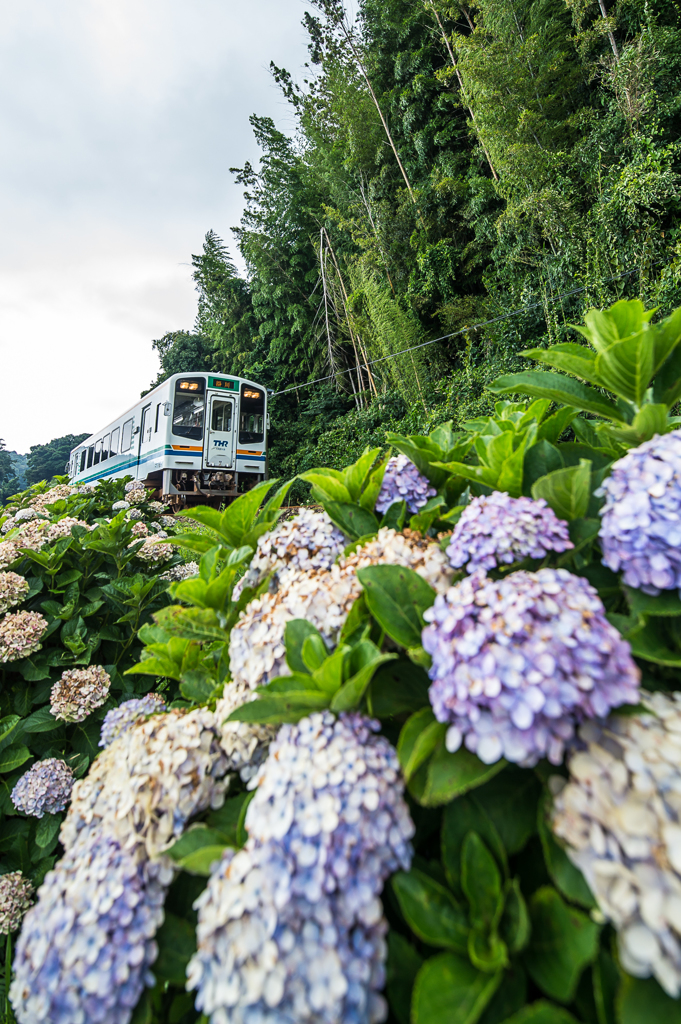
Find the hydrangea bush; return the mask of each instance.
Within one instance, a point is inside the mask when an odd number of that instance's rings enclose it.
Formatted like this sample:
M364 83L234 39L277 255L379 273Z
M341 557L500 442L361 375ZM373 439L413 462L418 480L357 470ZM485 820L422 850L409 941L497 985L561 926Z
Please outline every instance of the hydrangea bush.
M315 506L278 523L289 484L260 483L225 509L193 508L180 533L142 486L115 484L72 493L64 481L54 501L29 492L8 508L0 568L27 581L7 588L20 599L3 613L42 615L45 628L5 665L6 797L2 806L0 913L16 955L6 1014L18 1022L188 1024L645 1024L681 1013L681 603L677 578L676 402L680 399L681 312L655 325L639 302L624 302L586 317L586 345L567 344L526 354L557 369L502 377L490 390L529 397L531 402L499 400L494 415L422 436L389 434L390 451L368 450L346 469L305 472ZM111 678L100 703L84 694L82 722L57 719L48 704L53 686L99 669ZM53 758L77 777L65 819L39 765ZM167 527L168 560L145 561Z

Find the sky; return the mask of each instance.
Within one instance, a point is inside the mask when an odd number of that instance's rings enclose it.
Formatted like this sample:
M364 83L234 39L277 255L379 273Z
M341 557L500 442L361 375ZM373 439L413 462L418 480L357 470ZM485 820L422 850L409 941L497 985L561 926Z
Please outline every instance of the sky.
M224 238L239 265L230 228L239 223L243 188L235 184L228 168L259 159L248 119L251 113L272 117L281 131L293 132L295 121L268 72L270 60L298 74L307 57L301 0L0 0L0 365L1 369L0 434L8 449L26 453L29 447L69 433L93 432L133 402L156 375L159 364L150 342L171 330L193 327L197 298L191 278L191 254L200 252L204 234L211 228Z

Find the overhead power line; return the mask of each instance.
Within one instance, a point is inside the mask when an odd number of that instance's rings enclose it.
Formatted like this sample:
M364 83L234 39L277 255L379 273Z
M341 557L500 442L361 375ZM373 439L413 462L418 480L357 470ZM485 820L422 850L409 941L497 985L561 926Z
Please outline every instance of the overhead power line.
M543 305L540 301L516 309L496 317L467 326L449 334L432 339L385 356L359 363L358 365L366 369L370 366L457 336L463 335L494 323L506 320ZM349 373L356 368L353 366L311 381L289 387L277 392L269 393L272 398L336 378L340 375ZM554 303L564 298L583 293L588 289L585 287L579 287L562 293L551 298L549 302ZM640 269L636 267L603 280L598 284L603 285L626 277ZM655 266L666 261L658 260L650 265Z

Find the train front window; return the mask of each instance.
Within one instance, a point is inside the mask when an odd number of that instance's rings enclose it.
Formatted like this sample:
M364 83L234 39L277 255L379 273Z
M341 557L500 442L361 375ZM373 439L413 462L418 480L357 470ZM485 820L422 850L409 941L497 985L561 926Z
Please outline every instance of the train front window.
M231 431L232 423L232 402L224 402L213 399L212 407L211 430L219 432L227 432Z
M199 440L203 439L205 399L205 380L197 378L185 378L176 381L172 429L173 434L190 439Z
M264 439L264 411L265 399L263 390L247 384L242 384L241 391L240 425L239 434L239 444L245 444L262 443Z

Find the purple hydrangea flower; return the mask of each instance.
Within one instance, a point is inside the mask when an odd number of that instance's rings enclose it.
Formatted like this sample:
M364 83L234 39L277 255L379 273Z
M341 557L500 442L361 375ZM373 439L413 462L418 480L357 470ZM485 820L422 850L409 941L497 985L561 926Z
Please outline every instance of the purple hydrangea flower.
M396 868L410 865L413 827L404 799L396 752L383 737L373 735L379 725L355 713L335 717L326 711L282 727L256 780L259 785L245 817L249 838L242 851L226 851L199 900L198 951L190 962L188 987L198 989L196 1004L216 1024L258 1021L264 1024L294 1020L300 1024L369 1024L385 1019L383 998L386 925L379 896L385 880Z
M628 453L614 464L611 475L605 480L599 492L605 496L600 535L604 564L617 573L622 568L624 583L654 596L662 590L681 589L681 429L662 436L657 436Z
M455 751L462 742L486 764L502 758L529 767L545 756L554 764L560 764L566 742L573 737L576 725L585 718L606 716L612 707L637 702L640 673L631 656L629 645L608 621L596 590L586 581L564 570L546 568L534 573L518 571L499 581L490 580L480 571L460 581L424 613L429 625L423 629L423 646L432 657L430 699L437 720L451 724L446 739L448 750Z
M19 1024L74 1024L91 1021L100 1024L123 1024L128 1021L145 985L154 984L150 968L158 952L153 937L162 920L166 887L173 878L173 869L162 861L149 861L139 846L126 849L118 839L93 825L81 832L75 844L46 876L39 892L39 904L27 913L17 946L10 996Z
M176 869L164 852L182 833L189 819L204 808L220 806L224 799L226 760L219 744L218 722L211 710L200 708L187 713L175 710L135 722L95 759L88 775L75 784L70 806L59 835L66 854L45 877L35 905L27 912L17 944L10 998L19 1024L128 1024L144 986L155 984L150 968L157 954L154 935L163 918L164 897Z
M166 705L161 694L150 693L141 698L133 698L121 703L118 707L114 708L107 712L102 724L99 747L107 747L119 736L130 728L141 717L165 710Z
M11 794L12 802L17 809L27 815L42 818L45 813L54 814L63 811L68 804L74 783L73 771L64 761L54 758L49 758L35 763L17 782Z
M427 478L421 474L415 464L404 455L401 454L388 460L382 484L375 507L378 512L383 513L387 511L393 503L406 501L408 511L414 514L427 503L428 499L435 496L437 492L430 484Z
M488 496L475 497L464 510L454 529L446 552L451 565L457 569L465 565L468 574L480 569L490 570L503 563L510 564L525 558L542 558L550 551L562 552L574 546L569 538L567 523L559 519L543 499L536 500L526 497L515 498L503 492L496 491Z

